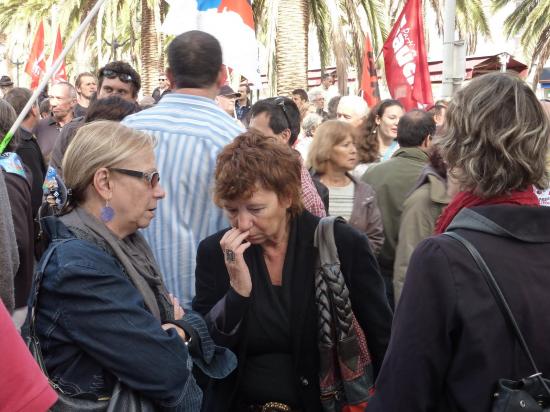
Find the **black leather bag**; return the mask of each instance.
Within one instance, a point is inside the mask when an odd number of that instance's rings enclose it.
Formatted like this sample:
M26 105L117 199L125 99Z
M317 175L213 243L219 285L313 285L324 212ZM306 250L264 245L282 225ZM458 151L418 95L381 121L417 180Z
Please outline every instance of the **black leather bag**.
M71 397L63 392L61 388L49 378L42 354L38 337L36 335L35 325L36 315L36 309L38 302L39 291L44 271L54 250L59 246L68 240L56 241L55 246L49 249L34 277L33 282L33 292L31 305L28 312L26 321L28 328L27 346L39 366L58 396L58 400L49 410L53 412L155 412L155 407L152 402L124 385L118 380L110 397L106 399L92 400Z
M453 232L445 232L444 234L453 238L461 243L473 257L498 305L505 319L510 325L519 343L530 362L534 372L531 376L519 380L499 379L497 383L492 406L492 412L550 412L550 380L544 378L538 369L519 327L507 302L491 271L477 250L468 240Z

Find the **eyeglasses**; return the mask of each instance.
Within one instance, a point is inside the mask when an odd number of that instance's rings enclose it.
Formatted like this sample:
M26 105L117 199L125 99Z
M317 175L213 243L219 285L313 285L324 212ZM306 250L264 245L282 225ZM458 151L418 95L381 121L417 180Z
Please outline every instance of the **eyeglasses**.
M279 107L280 107L283 112L284 116L287 122L288 128L288 129L292 131L291 123L290 122L285 105L285 101L284 98L281 97L277 97L274 101L275 104Z
M126 169L120 168L108 168L111 170L123 174L134 177L139 178L146 180L149 185L153 188L156 187L160 180L160 176L158 171L150 172L144 172Z
M132 82L134 80L132 76L126 73L120 73L116 71L108 69L104 69L106 70L101 70L99 74L100 78L102 76L112 79L117 77L122 81L126 83Z

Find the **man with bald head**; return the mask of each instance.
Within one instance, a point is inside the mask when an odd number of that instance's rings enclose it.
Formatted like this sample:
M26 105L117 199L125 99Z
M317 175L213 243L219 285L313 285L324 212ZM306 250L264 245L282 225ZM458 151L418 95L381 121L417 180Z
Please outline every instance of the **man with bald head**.
M369 107L363 98L359 96L343 96L340 100L337 109L337 119L343 121L350 123L355 127L359 126L363 120L367 115L369 111Z
M67 82L59 82L50 87L48 98L50 103L50 107L51 113L49 117L39 121L34 130L34 132L43 155L45 159L48 159L62 128L74 118L73 111L77 103L77 92L73 85Z

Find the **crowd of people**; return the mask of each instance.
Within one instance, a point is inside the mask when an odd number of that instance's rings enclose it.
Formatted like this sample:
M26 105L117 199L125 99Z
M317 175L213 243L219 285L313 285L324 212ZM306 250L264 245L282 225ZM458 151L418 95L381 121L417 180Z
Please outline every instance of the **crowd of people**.
M547 110L523 80L508 73L490 73L472 80L451 98L424 109L406 110L398 100L386 99L370 108L361 96L340 96L331 74L322 75L320 86L252 102L251 87L244 81L236 92L228 85L219 42L206 32L190 31L173 38L166 51L168 65L152 95L140 98L141 76L130 64L117 60L68 82L55 83L29 111L0 159L0 361L0 411L158 410L163 411L310 411L491 411L500 379L540 379L538 404L550 408L550 391L542 377L550 376L549 335L550 208L543 207L548 196L550 119ZM0 135L5 135L31 97L31 91L1 78ZM452 236L465 237L479 251L502 291L532 356L525 354L473 255ZM119 405L121 392L142 406L138 410ZM331 232L322 231L320 222L331 224ZM325 265L327 250L331 251L332 265Z

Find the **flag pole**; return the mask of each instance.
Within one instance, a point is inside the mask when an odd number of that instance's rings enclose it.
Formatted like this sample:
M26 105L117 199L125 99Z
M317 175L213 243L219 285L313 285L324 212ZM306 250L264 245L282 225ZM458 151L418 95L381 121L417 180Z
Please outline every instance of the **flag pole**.
M27 115L37 98L52 76L59 68L70 50L73 47L77 40L94 17L98 13L100 6L107 0L98 0L94 7L90 11L87 16L82 22L56 60L46 73L36 89L10 129L3 138L0 144L0 153L4 153L3 152L9 143L15 132L19 127Z

